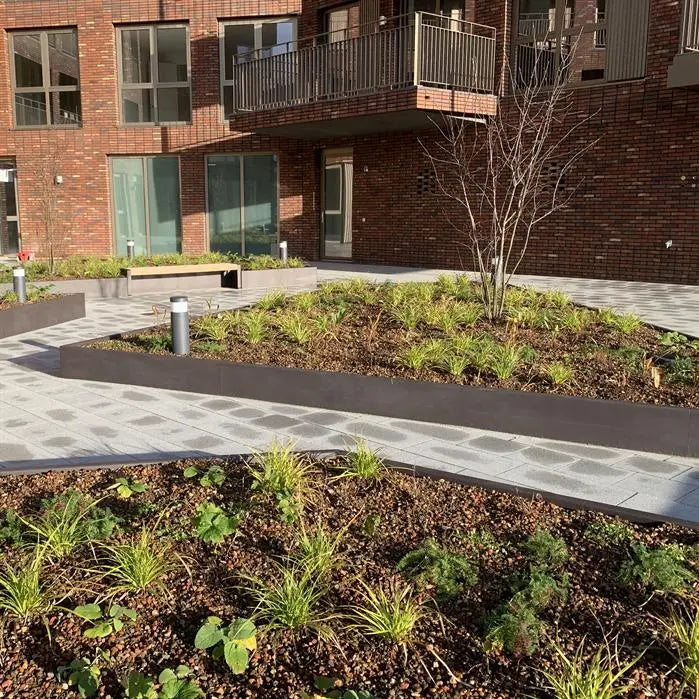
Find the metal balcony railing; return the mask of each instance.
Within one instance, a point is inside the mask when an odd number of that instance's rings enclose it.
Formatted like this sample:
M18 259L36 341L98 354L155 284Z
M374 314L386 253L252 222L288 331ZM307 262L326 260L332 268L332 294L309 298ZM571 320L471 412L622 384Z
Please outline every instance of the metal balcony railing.
M378 93L417 85L438 87L467 92L493 93L495 77L495 29L447 17L418 12L388 19L384 18L373 24L348 28L326 34L237 55L234 60L232 79L234 113L259 111Z
M699 0L684 0L682 13L681 36L681 52L699 52Z

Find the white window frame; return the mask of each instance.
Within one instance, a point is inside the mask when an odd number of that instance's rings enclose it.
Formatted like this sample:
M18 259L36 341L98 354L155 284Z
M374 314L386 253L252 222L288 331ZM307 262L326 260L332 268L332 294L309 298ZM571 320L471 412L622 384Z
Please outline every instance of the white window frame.
M220 68L219 72L220 92L220 104L221 122L228 122L225 112L225 106L224 89L227 87L234 87L235 80L227 80L225 77L225 29L227 26L242 25L254 25L254 44L253 51L256 52L262 50L262 25L267 24L291 23L293 27L292 38L289 43L293 44L297 41L298 35L298 17L291 15L280 17L263 17L251 18L244 20L224 20L219 22L219 50Z
M19 129L40 129L44 128L67 129L81 128L82 124L82 103L78 35L76 27L59 27L33 31L9 31L10 70L13 120L14 128ZM74 34L77 51L76 59L78 63L78 85L72 85L54 86L50 85L50 66L48 34L70 34ZM42 86L30 87L17 87L16 82L14 41L16 36L31 36L39 34L42 72ZM16 104L16 96L24 94L34 94L42 92L45 96L45 107L46 115L44 124L21 125L17 123ZM61 92L77 92L80 99L80 120L73 123L61 124L51 123L51 95Z
M119 119L120 125L128 127L174 125L190 125L192 120L191 59L191 50L190 31L188 23L166 23L162 24L142 24L122 25L116 26L117 62L119 98ZM187 81L165 82L159 82L157 59L157 29L174 29L184 27L186 35ZM150 55L150 69L151 81L147 83L124 83L123 76L122 31L134 31L149 29ZM158 116L158 90L168 88L187 88L189 97L189 119L181 121L159 121ZM123 90L142 90L150 88L153 92L153 111L156 118L155 121L125 122L123 112Z

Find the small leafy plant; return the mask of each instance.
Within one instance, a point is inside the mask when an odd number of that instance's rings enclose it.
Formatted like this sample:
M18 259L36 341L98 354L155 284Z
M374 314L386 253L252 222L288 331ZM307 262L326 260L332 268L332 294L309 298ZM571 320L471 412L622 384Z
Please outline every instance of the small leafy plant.
M136 480L129 481L128 478L120 477L115 480L115 482L106 489L108 490L116 490L117 496L121 499L128 499L133 495L145 492L148 488L146 484Z
M683 548L674 544L666 545L653 549L648 549L642 542L632 543L629 559L623 563L620 573L621 584L629 584L639 583L657 592L672 594L681 594L685 592L689 583L696 580L696 576L687 564L687 559Z
M84 631L83 634L86 638L102 638L108 636L121 630L126 622L136 620L138 615L135 610L116 604L110 605L109 609L104 612L99 604L93 603L76 607L73 611L75 615L82 619L93 622L92 626Z
M531 535L523 545L523 547L529 560L533 566L542 566L554 569L560 568L568 559L569 555L567 547L563 539L554 537L549 531L540 528L537 528L534 534Z
M212 654L214 659L223 659L234 674L243 674L249 665L250 652L256 651L256 625L249 619L241 618L235 619L229 626L223 626L223 621L218 617L210 616L199 630L195 638L195 647L199 649L213 649Z
M223 469L218 465L215 464L207 468L190 465L185 468L183 472L184 477L188 479L199 477L200 486L215 488L225 483L226 475Z
M301 692L301 699L320 699L324 698L333 699L374 699L374 697L370 692L363 690L341 689L341 682L338 678L326 677L315 677L314 682L314 688L322 693L309 694L305 692Z
M426 539L420 547L406 554L398 563L397 570L403 573L412 579L435 589L438 595L445 597L454 597L461 593L464 587L474 585L477 581L477 570L473 563L466 557L458 554L454 554L440 547L434 539Z
M68 685L75 687L81 697L91 697L96 695L101 684L101 663L110 661L110 655L98 648L93 658L76 658L67 666L58 667L58 675L66 678Z
M230 515L218 506L209 502L204 502L197 507L196 514L194 521L198 536L205 542L216 544L222 543L225 538L231 534L235 533L242 520L242 513L238 513Z
M138 672L130 673L124 683L126 699L199 699L205 695L194 682L187 679L191 672L190 668L184 665L180 665L173 669L165 669L160 673L157 683L152 679ZM156 691L156 684L160 684L160 691Z
M604 546L620 545L634 541L635 537L633 529L628 525L620 521L601 521L592 523L585 529L585 538Z
M4 523L0 528L0 541L6 541L15 546L19 546L23 540L22 522L20 518L14 510L7 508L4 513L3 519Z

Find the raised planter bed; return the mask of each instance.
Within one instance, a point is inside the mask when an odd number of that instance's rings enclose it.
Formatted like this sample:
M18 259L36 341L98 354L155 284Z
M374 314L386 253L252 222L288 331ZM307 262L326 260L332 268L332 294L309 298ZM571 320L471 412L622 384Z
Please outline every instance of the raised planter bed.
M18 304L5 309L0 309L0 339L32 331L85 317L85 297L83 293L62 295L57 297L25 304Z
M237 287L241 289L280 289L298 287L316 287L318 282L317 267L292 267L287 268L255 270L243 269L238 272L238 282Z
M122 298L128 296L127 281L125 277L118 277L114 278L74 279L52 280L49 282L35 282L39 284L50 284L53 290L60 294L72 294L79 293L84 295L86 299L105 298ZM0 293L12 290L12 283L0 284Z
M620 662L633 664L614 684L617 689L630 685L660 697L684 697L676 644L663 623L673 612L693 619L697 531L668 524L645 526L591 512L584 508L565 509L541 500L474 487L459 477L415 478L409 473L387 475L380 466L374 479L347 477L351 455L304 455L299 465L308 467L296 503L305 495L311 503L291 522L282 520L275 493L252 489L251 472L263 465L244 456L123 467L7 476L0 480L0 500L25 522L2 515L0 525L6 525L0 548L6 570L20 574L32 557L36 534L23 522L40 523L63 508L69 497L80 514L73 548L58 560L44 556L39 569L45 595L23 621L5 610L13 636L3 659L4 686L16 699L65 696L71 662L86 658L102 696L123 696L123 680L136 671L155 682L163 669L186 663L192 670L188 678L207 696L294 697L310 691L319 676L337 678L337 685L387 699L420 696L520 698L525 695L550 696L544 672L560 675L561 664L554 641L570 656L584 643L586 662L607 641ZM356 612L367 605L366 591L404 591L404 599L423 613L407 630L407 646L373 635ZM197 638L197 632L213 613L228 623L253 616L257 638L246 664L235 674ZM312 571L307 589L314 593L306 619L291 631L287 615L257 603L255 592L279 581L282 574ZM149 554L163 564L147 582L125 588L111 557L145 535L151 534ZM78 612L77 605L108 605L110 592L132 615L96 640L84 632L98 624ZM321 565L303 555L303 537L323 533L334 546L328 563ZM688 579L671 580L641 566L639 552L673 560ZM536 623L522 623L509 635L497 631L514 594ZM399 563L415 557L416 549L435 551L449 563L435 579L433 570ZM215 503L230 524L217 543L198 513ZM127 498L118 498L117 479L140 488ZM220 476L215 488L202 482L200 476L214 467ZM311 620L332 631L331 638L321 637ZM97 644L108 656L94 652Z
M62 377L128 384L284 403L438 423L458 425L590 444L695 457L699 456L699 409L643 404L457 385L271 366L242 364L219 360L106 350L88 346L100 340L63 345L60 349Z

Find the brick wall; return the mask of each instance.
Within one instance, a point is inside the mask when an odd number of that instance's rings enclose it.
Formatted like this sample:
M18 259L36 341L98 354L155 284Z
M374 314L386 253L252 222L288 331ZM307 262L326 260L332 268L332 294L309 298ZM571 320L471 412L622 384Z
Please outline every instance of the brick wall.
M253 7L239 0L181 0L165 3L154 0L66 0L60 3L18 0L0 5L0 25L4 30L76 26L79 38L83 128L72 130L12 130L11 109L0 109L0 157L17 157L20 217L25 248L40 252L42 211L31 185L31 173L54 149L62 154L61 212L68 225L66 252L107 253L112 250L108 155L173 153L181 158L183 248L192 251L206 248L205 161L206 154L265 151L279 154L281 236L289 240L291 253L315 259L319 249L319 166L321 148L351 146L354 150L353 256L357 262L468 267L471 259L465 241L442 216L444 203L436 193L422 147L434 138L434 133L382 134L358 138L308 142L261 137L231 131L221 117L219 102L218 19L301 13L302 0L258 0ZM678 0L653 0L647 77L643 80L576 88L575 97L578 114L594 114L588 134L602 139L578 169L585 182L568 207L535 233L521 272L699 284L699 92L666 89L666 71L678 44L679 10ZM193 116L191 125L166 128L119 126L114 23L190 20ZM467 0L467 17L498 28L500 61L508 54L512 9L505 0ZM321 8L329 3L316 0L304 2L300 33L307 35L320 30ZM0 31L0 105L11 103L6 33ZM387 15L398 13L398 4L381 0L381 12Z

